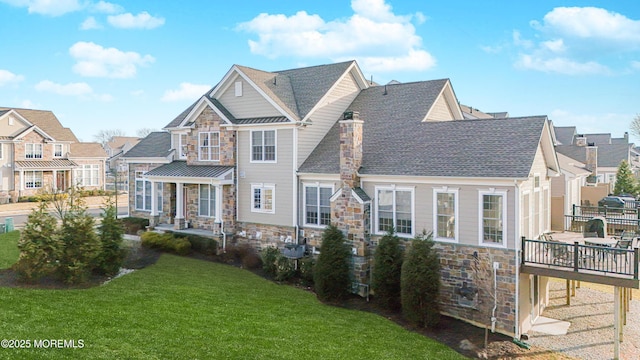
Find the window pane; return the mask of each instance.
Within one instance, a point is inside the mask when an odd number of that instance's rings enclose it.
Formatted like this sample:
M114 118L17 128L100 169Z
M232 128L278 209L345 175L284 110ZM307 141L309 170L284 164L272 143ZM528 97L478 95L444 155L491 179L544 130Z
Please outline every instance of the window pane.
M276 150L275 135L275 131L273 130L271 131L265 131L264 134L264 160L267 161L273 161L275 160Z
M317 193L318 190L317 187L306 187L305 190L306 210L306 214L305 223L312 224L318 224L318 220Z
M215 210L216 200L216 194L215 187L214 187L210 185L209 194L210 192L209 205L209 216L214 217L216 214Z
M161 182L155 184L157 189L156 193L157 197L156 202L157 208L155 209L159 212L162 212L163 208L163 183L159 183Z
M503 239L503 226L502 219L503 215L502 202L502 195L483 195L483 241L485 242L502 243Z
M332 188L320 188L320 225L329 225L331 219L330 210L331 212L330 203L330 198L332 194Z
M273 190L271 189L264 189L264 200L263 209L265 210L269 210L269 211L273 209Z
M260 209L262 208L261 203L261 189L259 188L254 188L253 195L253 208L256 209Z
M411 195L411 191L396 191L396 233L411 234L412 232Z
M199 185L199 215L204 216L209 216L209 185Z
M378 231L387 231L393 227L393 191L389 190L378 190Z
M451 193L437 193L437 236L443 238L455 238L455 194Z
M136 197L135 202L135 208L138 209L143 209L143 191L144 182L141 180L136 180L135 185L135 193Z

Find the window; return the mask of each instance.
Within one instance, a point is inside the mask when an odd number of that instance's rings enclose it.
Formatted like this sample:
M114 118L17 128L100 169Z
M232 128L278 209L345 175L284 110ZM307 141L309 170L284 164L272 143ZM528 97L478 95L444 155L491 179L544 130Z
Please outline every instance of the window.
M202 132L198 134L199 140L199 160L204 161L219 161L220 151L219 132Z
M274 213L274 208L275 186L273 185L254 184L251 188L252 190L252 212L259 212Z
M276 162L276 130L266 130L264 131L251 131L251 142L252 146L251 153L252 154L251 161Z
M25 158L28 159L42 159L42 144L27 143L29 144L25 144Z
M242 89L243 91L242 82L240 81L236 81L234 85L235 85L235 96L238 97L242 96Z
M481 234L481 244L495 246L505 246L506 226L506 222L505 218L506 214L506 192L480 192L481 214L482 226L480 230Z
M413 189L403 188L397 188L393 186L391 187L382 187L376 188L376 193L377 233L384 233L393 227L398 235L404 235L413 236Z
M205 185L201 184L199 187L199 203L198 207L199 211L199 216L210 217L214 217L215 215L216 192L216 188L211 185Z
M25 171L24 174L25 184L25 188L30 189L41 188L43 185L43 172L41 171Z
M434 189L434 220L435 238L438 240L453 241L457 241L457 226L458 208L457 204L458 198L458 189L451 190L445 189Z
M3 159L3 144L0 144L0 159Z
M145 173L142 171L135 171L135 208L138 210L151 211L151 189L151 182L141 177Z
M156 185L156 209L158 213L161 213L163 209L163 183L161 182L157 182Z
M178 146L179 152L179 158L182 159L186 159L187 157L188 147L187 140L188 142L187 134L180 134L179 137L179 148Z
M333 193L333 186L324 186L317 184L315 185L304 185L304 200L305 208L304 223L307 225L313 225L322 226L329 225L331 220L331 215L330 198Z
M75 181L77 185L82 186L99 186L99 165L95 164L86 164L81 166L75 170Z
M63 144L54 144L54 152L53 157L62 157L63 155Z
M535 176L534 174L534 188L538 189L540 186L540 176L536 174Z

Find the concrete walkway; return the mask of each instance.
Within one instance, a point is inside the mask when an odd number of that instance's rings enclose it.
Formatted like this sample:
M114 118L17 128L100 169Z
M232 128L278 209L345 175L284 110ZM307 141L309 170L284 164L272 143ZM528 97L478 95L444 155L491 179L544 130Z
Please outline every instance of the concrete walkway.
M4 204L0 205L0 216L16 215L25 214L29 214L32 210L34 208L38 206L38 202L21 202L17 203ZM94 196L92 197L86 197L82 198L85 202L86 206L90 209L94 209L101 208L108 196ZM128 195L126 194L119 195L117 200L119 207L123 205L128 203Z

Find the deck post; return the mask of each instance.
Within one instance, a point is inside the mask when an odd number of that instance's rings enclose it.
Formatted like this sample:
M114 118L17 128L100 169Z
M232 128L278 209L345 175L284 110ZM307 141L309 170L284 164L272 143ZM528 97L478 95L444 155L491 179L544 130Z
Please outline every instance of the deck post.
M577 241L574 242L573 255L574 271L577 272L578 272L579 268L579 244Z
M523 235L521 238L521 265L524 265L525 261L525 249L526 239Z
M570 280L567 279L566 282L566 305L570 305L571 304L570 293Z
M620 344L620 287L616 286L614 288L614 360L619 360L620 347L619 342Z
M638 280L639 273L638 275L638 270L640 259L640 252L638 248L636 248L638 247L634 248L634 279L637 280Z

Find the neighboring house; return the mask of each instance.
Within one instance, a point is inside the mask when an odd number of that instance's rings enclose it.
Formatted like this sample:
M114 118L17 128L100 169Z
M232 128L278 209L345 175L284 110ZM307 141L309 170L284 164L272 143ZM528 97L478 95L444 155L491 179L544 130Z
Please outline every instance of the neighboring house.
M80 143L71 130L63 127L51 111L9 108L0 108L0 194L4 198L10 195L14 201L20 196L34 195L41 191L58 190L63 190L79 181L84 185L86 176L93 178L91 174L80 176L79 169L97 169L100 175L104 174L104 163L107 157L104 150L100 151L94 145L79 145L87 143ZM104 188L104 176L97 176L96 181L91 180L86 187L91 188Z
M560 153L556 153L561 171L559 176L551 178L551 195L552 206L551 211L552 221L551 226L552 230L561 231L565 230L564 216L568 214L572 214L573 205L582 206L582 200L581 195L583 186L587 185L587 177L592 173L587 169L585 164Z
M502 118L508 118L509 116L508 112L498 112L486 113L481 111L477 109L466 105L460 104L460 108L463 114L464 119L479 119Z
M621 162L625 160L629 163L631 170L634 174L638 175L640 171L640 162L634 144L629 142L629 138L626 132L622 138L612 138L610 134L578 134L575 127L555 127L555 134L557 142L556 147L557 152L584 163L587 168L591 171L593 176L590 180L591 183L608 183L612 192L615 185L617 170Z
M107 155L102 146L96 142L79 142L75 143L71 143L69 156L78 166L74 169L73 180L74 184L86 189L104 189L105 181L105 172Z
M120 173L126 173L126 164L122 161L121 157L141 140L137 137L117 136L113 136L111 140L104 144L104 149L109 157L107 161L107 171L111 171L116 170Z
M477 324L487 324L489 314L477 309L494 305L461 296L460 289L479 286L472 265L477 261L486 270L498 265L497 330L514 336L526 332L542 310L545 294L530 291L546 284L536 276L519 273L519 250L522 235L533 239L550 229L550 176L560 172L549 121L545 116L465 120L449 79L376 85L367 81L354 61L273 72L269 72L234 65L218 84L167 125L163 131L150 134L124 156L130 170L130 215L149 217L154 225L170 224L175 230L190 227L209 230L222 241L248 242L258 248L303 242L318 251L322 232L330 222L342 229L351 245L354 289L365 289L369 284L371 255L380 236L393 227L399 236L409 240L423 231L433 232L442 265L442 288L440 300L444 313Z

